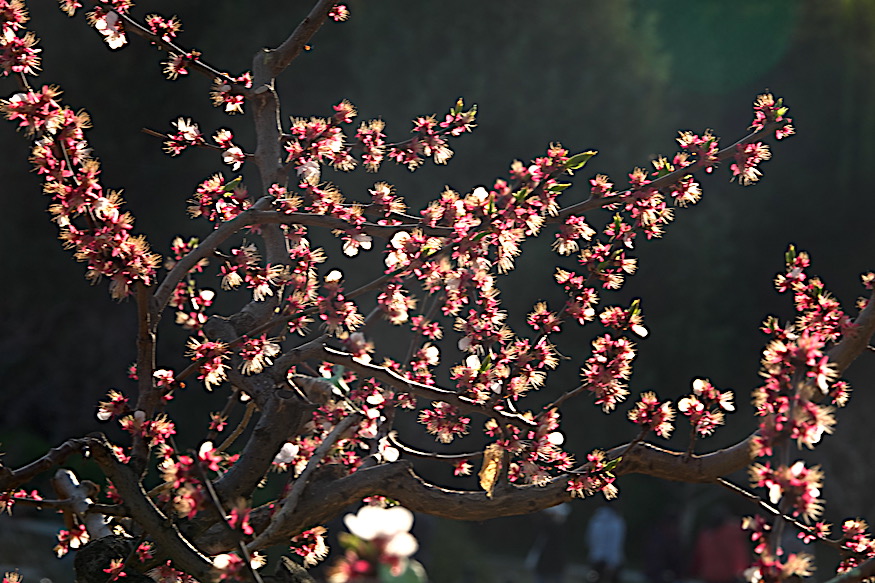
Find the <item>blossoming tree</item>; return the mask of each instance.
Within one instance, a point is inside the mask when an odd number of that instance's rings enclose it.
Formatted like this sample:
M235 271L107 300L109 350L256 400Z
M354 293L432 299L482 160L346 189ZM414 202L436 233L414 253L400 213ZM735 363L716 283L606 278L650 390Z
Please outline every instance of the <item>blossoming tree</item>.
M841 550L840 580L857 582L875 574L875 545L862 520L847 520L835 535L820 521L822 473L794 456L794 447L813 447L835 424L834 409L847 403L850 388L838 377L865 350L875 329L872 298L859 299L855 315L844 310L809 270L809 256L790 247L776 288L791 293L798 317L790 324L768 319L762 328L773 337L762 355L763 384L753 392L760 427L745 440L717 452L695 453L695 440L710 435L734 408L734 395L700 378L676 405L648 391L634 397L625 417L637 426L637 436L626 444L566 444L561 429L561 409L572 398L590 398L608 414L626 402L636 339L647 334L639 300L621 306L604 303L636 269L635 244L664 234L675 210L695 204L702 194L695 175L724 165L742 186L758 181L760 163L772 155L766 140L794 133L785 104L768 93L756 98L750 133L724 148L712 132L679 134L679 153L630 172L628 186L618 187L605 175L574 181L595 151L572 153L555 143L530 163L513 162L507 176L463 194L447 189L423 208L410 209L389 184L377 181L366 195L348 199L322 177L323 169L376 171L391 161L414 171L429 160L442 165L453 155L450 143L475 127L476 109L459 100L446 115L417 117L409 139L391 142L381 119L356 122L356 107L344 100L324 117L283 121L274 81L295 59L326 20L345 21L349 9L335 0L320 0L281 46L255 54L251 72L230 75L179 43L180 21L156 15L136 19L131 0L60 1L61 9L74 16L80 9L113 50L137 36L165 51L168 78L195 73L214 79L211 101L230 115L251 110L256 146L247 152L228 128L207 136L193 120L179 118L161 138L173 157L192 147L212 150L230 170L207 178L198 186L189 209L203 237L176 239L162 261L135 227L120 195L102 186L100 165L87 144L89 117L62 103L60 88L36 84L40 51L22 0L0 0L0 68L11 89L0 110L31 143L30 161L43 184L62 241L86 267L88 280L108 280L111 296L136 302L139 329L132 391L112 390L98 408L98 419L118 423L129 437L115 443L102 434L71 438L23 468L0 467L0 508L25 504L63 511L68 527L59 534L58 555L77 548L77 580L215 581L302 577L287 560L275 575L262 575L262 551L280 545L312 566L325 554L323 523L364 499L448 518L474 520L533 512L577 497L617 495L616 478L639 472L668 480L720 484L758 501L763 514L747 520L758 556L750 571L753 580L777 581L811 572L811 556L782 553L779 544L784 523L793 521L806 538ZM562 305L535 304L523 330L511 330L498 293L502 275L512 269L524 240L541 237L560 255L579 254L577 270L556 269L554 282L568 296ZM186 384L228 395L223 412L203 411L203 438L190 444L177 441L173 398ZM485 432L483 450L453 455L413 448L395 421L410 414L443 445L474 430ZM168 311L189 334L187 368L171 371L156 360L157 324ZM321 267L331 253L353 257L381 250L385 261L369 283L350 290L341 271ZM479 490L450 490L430 484L415 472L421 458L445 461L460 475L479 467ZM550 382L561 351L580 361L580 385L564 392ZM251 299L233 315L216 313L211 283L218 275L223 292L251 293ZM578 325L598 330L587 353L557 346L559 332ZM72 456L90 457L105 477L105 484L92 484L59 467ZM650 443L673 432L676 411L689 422L689 447L675 452ZM408 347L404 358L389 359L381 348L397 340L372 333L379 319L386 319ZM266 479L279 483L275 500L255 506L252 495ZM38 475L54 471L54 495L27 488ZM311 231L333 233L337 246L314 249ZM236 172L245 164L256 167L261 184L245 184ZM748 466L751 488L724 477ZM444 372L437 367L456 347L461 357ZM549 404L533 406L529 394L547 391ZM863 276L863 287L873 290L875 274ZM608 211L606 222L587 218Z

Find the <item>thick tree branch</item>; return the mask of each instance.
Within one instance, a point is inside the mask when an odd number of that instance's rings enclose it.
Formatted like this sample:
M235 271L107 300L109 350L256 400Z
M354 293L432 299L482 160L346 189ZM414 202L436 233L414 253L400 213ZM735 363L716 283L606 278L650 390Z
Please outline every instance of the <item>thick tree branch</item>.
M315 470L337 441L342 438L347 431L361 421L362 417L358 414L350 414L338 423L316 450L305 468L295 480L293 487L279 509L272 518L267 528L262 532L247 546L247 550L254 551L269 546L273 543L264 544L265 541L270 541L276 532L286 532L284 525L294 516L302 494Z
M308 420L313 408L302 402L292 390L283 389L274 392L262 409L260 418L242 451L239 459L215 484L215 489L221 500L226 503L234 503L238 497L249 498L270 468L275 457L287 440L298 434L303 424Z
M137 474L133 469L118 460L104 437L88 439L88 445L94 459L107 477L112 481L130 514L160 548L160 550L172 559L178 568L184 570L198 580L207 582L218 580L220 573L213 566L210 560L193 546L179 531L174 522L159 509L155 505L144 490Z
M16 470L11 470L4 466L0 466L0 493L7 492L29 481L38 475L56 466L64 463L69 456L79 452L88 445L88 439L80 438L74 438L66 441L58 447L53 448L40 458Z
M872 558L851 569L828 580L826 583L859 583L875 576L875 558Z
M277 77L301 52L325 21L329 13L338 0L320 0L316 4L288 38L278 47L269 53L268 61L271 79Z
M306 529L329 520L366 496L381 495L398 501L410 510L455 520L480 520L531 513L570 500L572 496L567 490L568 475L558 476L543 486L512 486L496 491L491 498L483 491L464 491L447 489L425 482L414 473L409 462L401 461L360 470L325 486L306 488L295 513L282 529L263 541L264 545L280 543ZM619 475L637 473L675 481L702 483L715 483L719 477L745 468L752 459L752 436L737 445L711 453L686 457L684 453L663 449L644 442L625 455L624 462L616 469ZM236 543L215 526L198 539L198 545L210 552L219 552ZM257 531L263 532L273 508L263 507L253 511L252 522ZM626 449L626 444L608 451L608 457L615 457Z

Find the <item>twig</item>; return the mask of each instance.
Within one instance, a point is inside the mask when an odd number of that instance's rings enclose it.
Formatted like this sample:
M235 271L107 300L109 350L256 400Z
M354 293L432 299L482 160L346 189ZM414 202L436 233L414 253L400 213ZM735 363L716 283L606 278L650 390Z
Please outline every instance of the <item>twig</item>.
M125 30L143 38L162 49L171 54L186 55L192 53L170 41L165 40L161 37L152 33L151 31L126 14L123 14L117 11L113 11L122 19L125 24ZM189 62L190 68L203 74L212 80L218 78L222 79L235 88L235 92L247 97L251 90L238 83L235 79L231 78L228 74L219 71L203 61L199 59L195 59Z
M419 397L447 402L466 412L472 412L496 418L502 422L512 424L524 430L529 430L536 427L536 423L526 418L521 415L490 409L462 396L455 392L435 386L427 385L406 378L388 368L358 361L351 354L325 346L322 350L324 360L341 365L386 383L403 392L409 392Z
M242 537L242 533L231 527L225 517L227 514L224 509L213 485L202 463L198 463L198 468L200 472L202 481L208 493L211 502L221 518L223 524L238 537ZM253 568L250 554L241 538L238 541L238 547L248 570L255 583L263 583L259 573Z
M394 431L388 434L388 439L392 445L407 454L418 458L452 462L458 460L476 458L483 455L483 451L479 451L466 453L452 454L442 454L418 450L401 442Z
M768 134L787 125L786 121L769 123L759 130L753 132L729 146L719 151L716 155L716 162L708 161L698 161L669 173L654 180L645 185L645 188L658 190L669 186L700 169L731 158L735 156L738 146L745 145L763 137ZM598 198L590 198L585 201L575 204L560 210L555 216L547 217L544 223L560 223L565 221L568 216L582 214L587 211L621 202L634 192L633 188L609 196Z
M226 451L230 446L245 429L251 419L253 414L256 409L256 404L251 400L246 407L243 418L234 430L216 450L220 452Z
M551 409L557 408L565 401L579 394L588 389L590 385L588 382L580 385L574 389L568 391L552 402L542 408L545 412Z
M141 128L141 132L151 136L169 140L171 136L146 128ZM217 145L205 142L194 145L197 147L221 152L225 152L225 149ZM248 153L244 153L244 157L250 158L254 156Z
M717 479L718 483L725 488L753 502L769 513L776 517L780 518L821 542L829 546L838 550L845 550L840 541L818 536L811 527L802 523L766 502L754 493L722 477Z

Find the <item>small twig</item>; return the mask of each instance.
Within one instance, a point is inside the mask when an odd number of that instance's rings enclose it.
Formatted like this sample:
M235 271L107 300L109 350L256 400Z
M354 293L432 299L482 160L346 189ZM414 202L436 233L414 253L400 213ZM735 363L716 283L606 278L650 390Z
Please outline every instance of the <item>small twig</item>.
M529 430L536 426L535 422L520 415L488 408L447 389L421 383L408 379L388 368L358 361L351 354L325 346L322 350L322 356L326 361L341 365L386 383L403 392L409 392L419 397L446 402L455 406L464 411L473 412L495 418L502 423L509 423L525 430Z
M169 140L171 136L146 128L141 128L141 132L151 136ZM224 152L225 149L217 145L204 142L199 144L195 144L195 147L214 150L215 151ZM248 153L244 153L244 157L251 158L255 155Z
M202 463L199 463L198 466L204 486L208 493L211 502L221 518L223 524L236 535L238 536L238 547L249 572L255 583L263 583L262 579L252 565L251 556L242 539L242 533L233 528L228 522L226 518L227 513L225 511L213 485Z
M811 527L802 523L761 499L758 495L722 477L717 479L717 483L729 490L753 502L769 513L791 524L801 531L813 537L817 540L829 546L838 550L846 550L841 543L841 541L819 536L815 533Z
M691 424L688 441L688 445L684 455L684 459L687 460L691 457L694 451L696 440L697 442L697 436L696 432L695 425Z
M170 54L185 55L192 53L170 41L166 40L159 36L154 34L135 20L126 14L114 11L125 24L125 30L133 33L149 41ZM247 97L250 91L227 74L219 71L203 61L199 59L194 59L188 64L191 68L203 74L212 80L218 78L222 79L234 87L236 92Z
M428 459L451 462L463 459L467 459L476 458L483 455L483 451L455 454L441 454L419 450L400 442L394 431L389 433L387 437L392 446L411 456L424 459Z
M251 419L253 414L256 409L256 405L255 402L250 400L247 404L243 417L240 422L235 428L234 430L216 450L222 452L227 450L245 429Z
M222 410L218 415L219 420L227 420L235 406L240 402L239 398L241 394L241 390L235 386L227 397L225 405ZM204 438L204 441L215 442L219 435L220 431L216 429L211 429Z
M548 411L552 409L557 408L565 401L581 393L589 388L589 383L585 383L580 385L574 389L568 391L552 402L542 408L544 411Z
M729 159L735 156L738 146L746 145L786 125L787 121L767 123L763 128L751 133L729 146L719 151L716 155L717 161L698 161L669 173L654 180L645 185L645 188L658 190L666 187L703 168ZM627 197L634 192L633 188L608 196L597 198L590 198L585 201L574 204L561 210L554 216L549 217L544 221L548 223L560 223L565 221L568 216L582 214L587 211L621 202Z

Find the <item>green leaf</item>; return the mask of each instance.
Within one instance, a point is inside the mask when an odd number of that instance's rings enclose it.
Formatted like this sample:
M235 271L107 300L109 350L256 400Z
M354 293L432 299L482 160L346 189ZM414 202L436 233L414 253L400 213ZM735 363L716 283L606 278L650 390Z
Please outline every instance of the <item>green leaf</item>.
M785 263L789 265L793 263L797 256L796 251L794 245L790 245L785 255Z
M462 109L464 105L463 99L459 98L456 103L454 107L451 107L450 114L454 116L462 113Z
M560 193L572 185L571 183L555 183L545 188L546 191L551 192Z
M341 365L336 365L333 369L334 376L324 379L329 383L335 387L341 396L348 395L351 389L343 379L343 376L345 372L345 368Z
M242 176L238 176L223 187L223 192L233 192L241 184L242 180Z
M587 163L589 159L597 154L597 151L592 150L590 151L586 151L575 155L571 157L566 161L565 166L566 170L574 171L580 169Z
M640 298L635 298L630 305L630 312L633 316L641 313L640 304Z
M484 373L491 368L492 360L492 354L487 354L486 357L481 364L479 368L478 373Z
M516 202L519 203L523 201L531 192L530 188L523 187L518 193L514 195Z
M609 461L605 463L603 471L607 472L611 472L618 466L622 459L622 456L617 458Z

